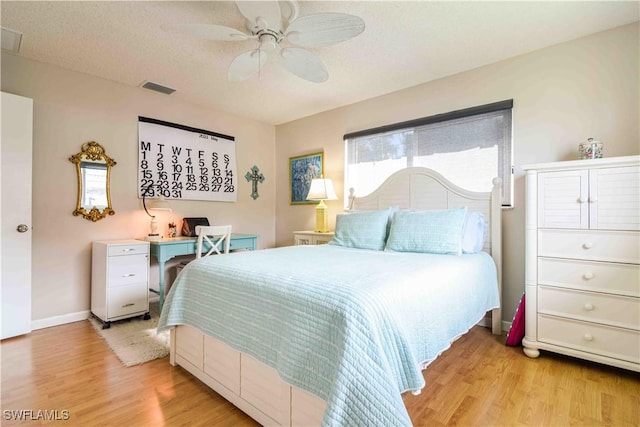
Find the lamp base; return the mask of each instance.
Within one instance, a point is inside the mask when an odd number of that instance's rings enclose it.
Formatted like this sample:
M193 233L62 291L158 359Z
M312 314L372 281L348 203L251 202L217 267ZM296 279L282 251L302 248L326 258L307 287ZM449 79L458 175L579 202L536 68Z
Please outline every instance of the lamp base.
M144 240L149 241L161 241L163 237L157 234L154 235L150 234L144 238L146 239Z
M324 233L330 231L328 227L328 220L327 207L322 199L318 205L317 204L316 211L316 226L314 232L320 232Z

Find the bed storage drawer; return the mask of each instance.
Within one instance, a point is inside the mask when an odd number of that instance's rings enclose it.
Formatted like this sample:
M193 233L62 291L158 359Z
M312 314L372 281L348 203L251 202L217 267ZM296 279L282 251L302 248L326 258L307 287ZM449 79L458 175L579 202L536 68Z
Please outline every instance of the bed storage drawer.
M271 417L281 425L291 425L290 419L291 386L283 382L278 375L276 370L261 363L252 357L242 353L241 358L241 370L242 374L241 379L240 396L249 403L264 413Z
M228 345L218 340L205 335L204 338L204 372L236 394L240 394L240 353L232 348Z
M291 389L291 405L292 409L291 418L291 426L317 426L321 425L326 407L326 403L321 399L310 393L300 389L293 387Z
M558 288L540 286L538 292L539 312L554 315L626 328L640 330L640 299L637 298Z
M543 342L612 358L619 359L638 364L640 360L640 331L625 329L568 319L554 317L540 314L538 318L538 340Z
M204 349L203 334L197 329L193 327L184 325L178 327L176 335L176 340L177 356L187 361L200 370L203 370L203 353Z

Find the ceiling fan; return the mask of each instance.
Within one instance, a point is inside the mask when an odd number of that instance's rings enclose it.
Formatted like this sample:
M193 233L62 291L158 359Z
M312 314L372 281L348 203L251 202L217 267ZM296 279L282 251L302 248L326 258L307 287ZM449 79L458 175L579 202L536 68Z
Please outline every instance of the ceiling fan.
M226 26L214 24L179 24L161 26L165 30L217 41L239 41L254 39L258 41L258 47L240 54L231 63L228 70L228 79L235 82L246 80L259 73L267 60L268 56L275 55L283 67L300 78L313 82L320 83L328 80L328 73L325 66L319 57L305 48L325 47L354 38L365 30L365 23L360 17L341 13L320 13L298 17L298 3L294 0L279 1L275 0L261 1L249 1L235 0L240 13L244 16L246 31L242 31ZM279 45L285 41L297 47L284 47Z

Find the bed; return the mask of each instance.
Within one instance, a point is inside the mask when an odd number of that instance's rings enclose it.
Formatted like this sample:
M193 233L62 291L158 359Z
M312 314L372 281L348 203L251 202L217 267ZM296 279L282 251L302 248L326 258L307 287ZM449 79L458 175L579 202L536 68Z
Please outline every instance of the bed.
M402 392L419 393L425 386L422 371L458 338L478 323L489 324L495 334L501 333L501 312L500 181L495 179L493 191L481 194L460 189L436 172L423 168L406 168L390 176L372 195L351 198L351 213L337 215L336 238L329 245L285 247L203 258L190 263L174 282L163 308L158 329L171 329L170 364L178 364L263 425L412 425L402 399ZM475 250L467 251L460 241L467 238L466 229L472 216L486 219L480 242L474 242Z

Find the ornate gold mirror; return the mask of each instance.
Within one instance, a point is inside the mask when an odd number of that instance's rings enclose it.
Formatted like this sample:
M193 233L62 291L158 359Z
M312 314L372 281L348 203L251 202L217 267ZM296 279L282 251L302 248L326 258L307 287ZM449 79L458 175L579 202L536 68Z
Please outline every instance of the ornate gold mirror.
M74 216L81 216L88 220L94 222L116 213L112 209L110 194L110 177L111 167L117 164L115 161L105 154L104 148L96 142L93 141L82 144L82 151L70 157L69 160L76 165L78 189L76 209L72 212Z

